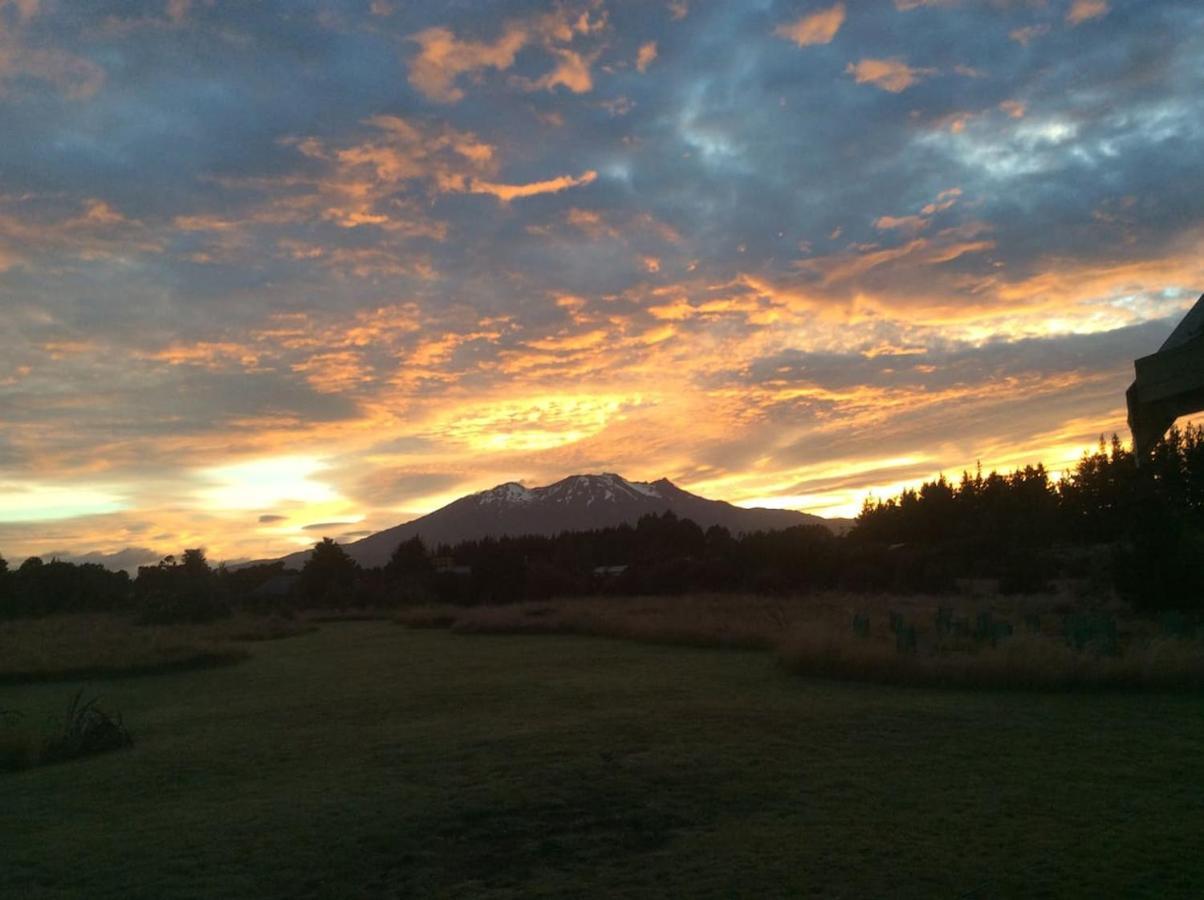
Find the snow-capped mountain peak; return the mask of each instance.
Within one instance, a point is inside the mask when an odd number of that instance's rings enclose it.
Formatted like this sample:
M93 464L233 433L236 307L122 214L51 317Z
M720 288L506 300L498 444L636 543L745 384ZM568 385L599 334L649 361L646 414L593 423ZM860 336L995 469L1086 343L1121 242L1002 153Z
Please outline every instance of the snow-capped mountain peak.
M610 503L647 498L659 498L659 493L648 483L633 483L614 473L603 473L571 476L545 488L536 489L543 499L561 503L582 502L589 506L596 502Z
M572 475L548 486L528 488L513 480L462 498L418 519L377 533L347 545L348 553L364 566L384 565L400 542L419 535L430 548L489 537L543 535L636 524L642 516L671 513L705 528L718 525L734 533L775 529L808 524L827 524L824 519L789 510L738 508L724 501L711 500L689 493L663 478L652 482L632 482L615 473ZM300 566L309 553L304 551L286 558L287 563Z
M481 505L499 504L527 504L536 499L536 493L517 482L508 482L474 495Z

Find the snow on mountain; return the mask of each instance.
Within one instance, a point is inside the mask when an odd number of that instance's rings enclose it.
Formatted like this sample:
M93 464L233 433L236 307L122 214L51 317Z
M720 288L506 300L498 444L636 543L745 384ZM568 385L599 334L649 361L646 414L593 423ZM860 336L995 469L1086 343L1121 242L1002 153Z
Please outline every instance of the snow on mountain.
M529 534L549 535L635 523L644 515L670 511L705 528L718 524L734 533L780 529L796 525L820 524L842 532L847 523L789 510L755 508L747 509L694 495L663 479L653 482L631 482L615 473L573 475L547 486L530 488L513 481L461 498L429 514L346 545L349 555L367 567L384 565L399 543L418 534L429 547L492 536L496 537ZM289 566L300 566L308 555L308 549L284 558Z

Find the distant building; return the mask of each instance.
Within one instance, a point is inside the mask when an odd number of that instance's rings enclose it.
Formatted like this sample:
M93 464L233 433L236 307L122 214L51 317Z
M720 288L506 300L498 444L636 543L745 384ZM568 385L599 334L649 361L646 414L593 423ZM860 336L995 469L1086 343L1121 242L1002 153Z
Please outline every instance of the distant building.
M441 574L450 574L460 576L470 576L472 572L471 566L463 565L457 565L454 558L450 555L434 556L431 561L435 572Z
M599 577L617 577L623 575L628 568L628 565L611 565L607 566L600 566L594 567L593 572L594 576Z
M254 589L249 596L255 598L276 599L286 597L292 592L299 575L295 573L282 573L272 577Z

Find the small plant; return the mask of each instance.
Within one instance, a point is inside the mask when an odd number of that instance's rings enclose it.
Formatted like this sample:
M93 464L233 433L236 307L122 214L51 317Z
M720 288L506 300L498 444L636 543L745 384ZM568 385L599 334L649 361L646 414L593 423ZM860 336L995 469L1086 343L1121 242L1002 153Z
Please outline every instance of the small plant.
M914 654L917 650L917 633L915 627L910 625L901 625L896 632L896 649L900 652Z
M988 611L977 615L974 631L974 637L977 642L985 642L990 641L993 643L995 625L992 613Z
M891 632L897 634L902 629L906 627L906 623L902 614L892 610L889 614L889 628Z
M953 615L953 609L942 606L937 609L935 616L935 627L938 634L942 635L946 635L952 632L954 624Z
M1161 631L1167 636L1183 640L1189 639L1194 636L1194 630L1192 622L1182 612L1172 611L1163 614L1160 618Z
M859 637L864 638L868 638L870 633L870 620L868 615L858 613L854 615L852 624L853 632Z
M1063 630L1066 643L1077 651L1092 649L1099 654L1112 656L1119 655L1119 642L1115 617L1100 613L1080 613L1065 617L1063 624Z
M1041 634L1041 619L1039 614L1031 613L1025 616L1024 621L1026 629L1030 634Z
M30 744L27 735L17 730L16 726L22 716L16 711L0 708L0 771L16 771L28 767L31 762Z
M44 741L39 760L44 763L61 762L85 756L124 748L132 745L133 741L119 714L111 715L100 708L98 698L84 701L82 689L74 695L68 706L62 732Z

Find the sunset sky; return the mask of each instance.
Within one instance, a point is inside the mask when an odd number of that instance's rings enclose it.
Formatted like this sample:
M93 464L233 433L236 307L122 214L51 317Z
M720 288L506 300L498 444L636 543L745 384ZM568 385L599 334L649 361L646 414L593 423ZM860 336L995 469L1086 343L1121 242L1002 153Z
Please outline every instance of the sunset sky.
M665 477L704 496L834 515L854 515L864 497L972 466L1068 465L1102 433L1124 430L1123 394L1136 357L1153 351L1204 288L1204 10L1196 0L852 0L843 3L616 0L541 2L0 0L0 553L14 563L33 553L132 564L200 545L216 560L280 555L327 535L348 541L509 479L537 486L577 472L617 472L633 480Z

